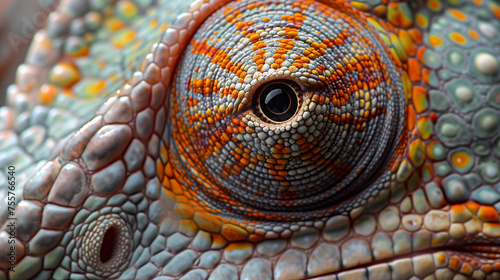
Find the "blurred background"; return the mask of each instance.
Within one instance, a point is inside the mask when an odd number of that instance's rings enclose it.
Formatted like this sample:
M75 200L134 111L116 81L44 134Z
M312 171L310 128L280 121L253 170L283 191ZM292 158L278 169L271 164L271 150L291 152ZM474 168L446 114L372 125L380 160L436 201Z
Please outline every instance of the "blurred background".
M8 86L14 82L17 66L23 62L34 34L37 30L44 27L46 22L46 18L60 0L0 0L0 107L6 104L6 90Z

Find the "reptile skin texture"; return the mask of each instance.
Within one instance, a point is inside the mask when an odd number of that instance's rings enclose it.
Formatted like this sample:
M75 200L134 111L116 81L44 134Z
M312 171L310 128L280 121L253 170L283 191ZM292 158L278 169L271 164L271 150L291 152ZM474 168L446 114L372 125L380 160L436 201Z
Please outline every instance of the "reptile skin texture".
M63 0L36 34L24 61L7 91L7 105L0 109L0 279L135 279L230 280L303 279L332 280L363 279L500 279L500 3L496 0L359 0L355 1L331 0L135 0ZM15 197L15 211L7 210L10 197ZM11 167L15 167L15 191L12 185ZM9 226L15 217L15 233Z

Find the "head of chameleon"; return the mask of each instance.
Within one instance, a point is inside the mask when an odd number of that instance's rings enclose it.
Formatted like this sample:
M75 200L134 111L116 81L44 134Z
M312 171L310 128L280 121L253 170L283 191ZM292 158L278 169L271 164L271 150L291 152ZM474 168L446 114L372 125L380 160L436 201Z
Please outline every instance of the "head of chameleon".
M363 279L500 279L500 114L500 50L500 6L492 1L339 1L201 1L165 1L151 4L126 1L115 3L64 1L35 38L26 63L19 68L16 84L10 88L9 107L0 108L2 151L8 166L29 162L18 167L20 181L31 175L26 184L19 184L16 190L2 189L6 206L10 196L18 199L12 214L1 204L0 279L75 279L88 278L151 279ZM5 186L14 180L0 177Z

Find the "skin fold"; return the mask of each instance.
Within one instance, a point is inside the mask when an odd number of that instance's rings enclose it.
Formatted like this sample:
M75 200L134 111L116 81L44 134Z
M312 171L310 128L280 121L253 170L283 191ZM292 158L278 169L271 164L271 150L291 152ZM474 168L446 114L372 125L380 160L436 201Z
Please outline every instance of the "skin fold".
M24 63L18 67L15 80L7 90L7 105L0 108L0 279L353 279L500 279L500 4L492 0L450 0L404 1L381 0L263 1L193 0L82 1L62 1L34 37ZM289 92L277 103L290 105L291 113L276 121L263 102L271 87Z

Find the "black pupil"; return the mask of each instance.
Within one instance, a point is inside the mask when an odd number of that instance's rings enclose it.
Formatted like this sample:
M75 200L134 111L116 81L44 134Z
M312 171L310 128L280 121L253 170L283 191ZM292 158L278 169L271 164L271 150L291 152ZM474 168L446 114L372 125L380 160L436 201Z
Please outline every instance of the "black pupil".
M109 261L112 257L115 249L116 241L116 235L117 233L115 227L110 227L106 232L103 238L103 241L101 246L100 259L102 263L105 263Z
M298 102L297 97L295 93L292 88L288 85L283 83L275 83L265 87L260 96L260 100L259 100L261 109L265 116L274 121L281 122L286 121L293 117L296 111L298 106Z

